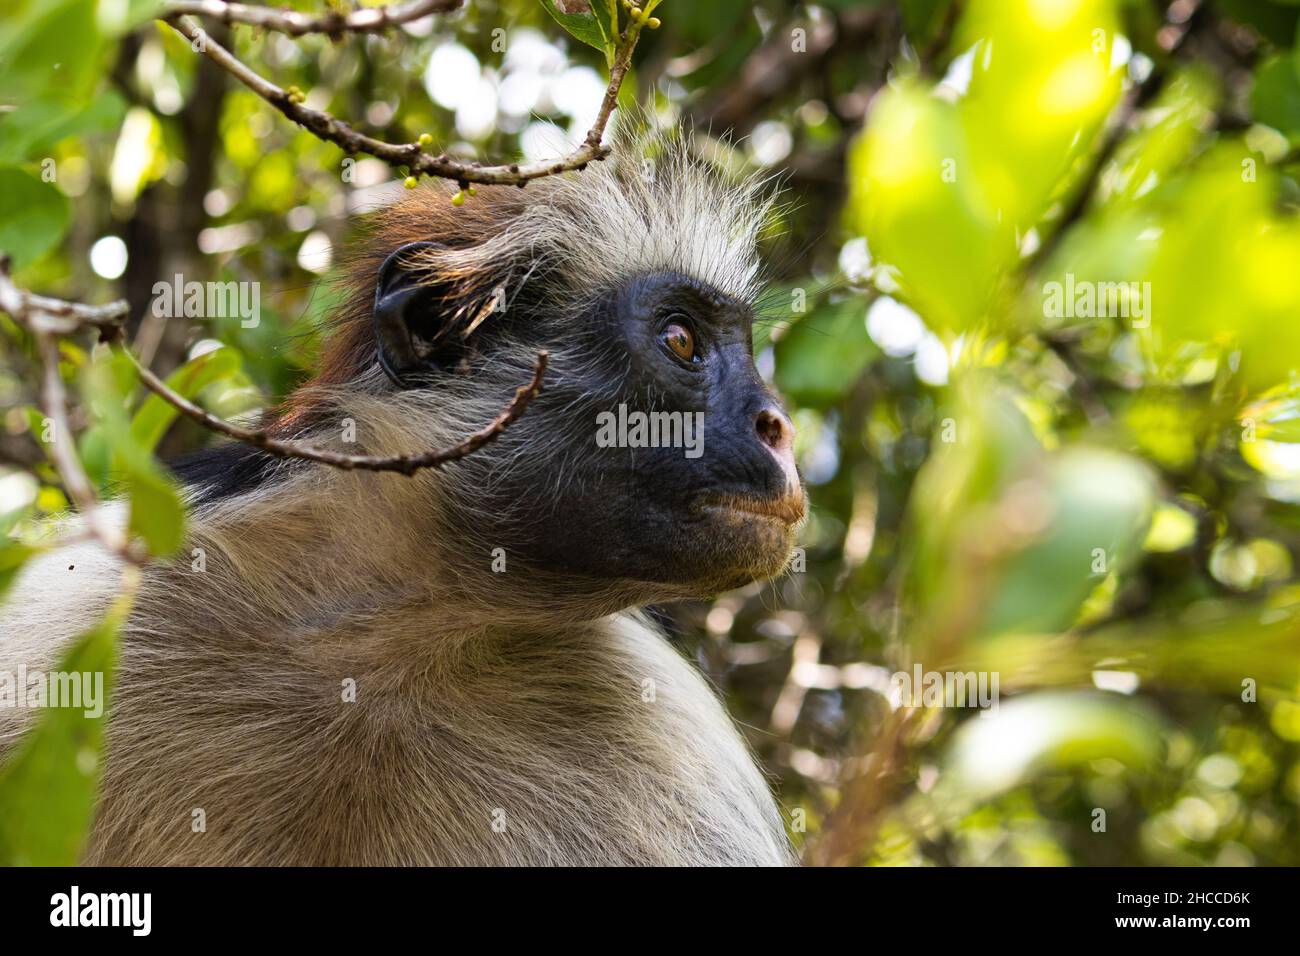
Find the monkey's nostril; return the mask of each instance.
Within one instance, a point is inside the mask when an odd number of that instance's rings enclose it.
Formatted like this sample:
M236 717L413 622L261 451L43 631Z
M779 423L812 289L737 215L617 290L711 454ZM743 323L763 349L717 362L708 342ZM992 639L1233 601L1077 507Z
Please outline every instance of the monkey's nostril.
M755 422L755 428L761 440L775 451L785 451L793 445L793 426L783 414L771 408L764 408L757 416Z

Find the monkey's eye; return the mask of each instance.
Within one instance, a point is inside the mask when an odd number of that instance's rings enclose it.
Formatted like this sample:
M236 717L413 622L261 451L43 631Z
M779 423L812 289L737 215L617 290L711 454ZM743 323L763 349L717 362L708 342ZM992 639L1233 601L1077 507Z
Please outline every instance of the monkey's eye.
M699 360L696 350L694 335L688 327L680 322L673 321L666 324L660 334L660 340L674 355L686 362L695 362Z

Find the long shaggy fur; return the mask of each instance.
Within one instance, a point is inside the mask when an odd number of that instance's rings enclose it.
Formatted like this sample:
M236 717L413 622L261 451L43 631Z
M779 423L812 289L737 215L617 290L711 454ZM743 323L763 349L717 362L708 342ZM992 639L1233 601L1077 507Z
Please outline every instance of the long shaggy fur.
M679 596L647 582L575 587L536 568L493 575L489 554L511 541L474 539L474 509L490 509L497 526L525 531L526 511L493 491L535 477L535 501L576 492L573 462L549 460L527 426L529 418L555 417L584 397L584 373L602 342L576 333L534 408L483 455L410 478L263 459L244 488L205 479L194 485L189 540L181 560L151 566L122 640L119 676L111 706L102 796L86 862L115 864L778 864L790 861L783 824L766 782L710 687L633 606ZM624 163L594 164L578 177L543 179L524 190L490 189L458 210L438 187L419 189L379 216L346 272L351 290L317 380L294 396L273 425L276 432L357 453L390 454L448 445L490 419L529 374L535 337L560 332L612 285L643 269L675 269L745 300L757 295L759 278L753 242L767 209L754 183L727 184L704 169L681 144L656 139L651 166L623 142ZM499 318L485 307L503 290L507 309L524 309L534 325L487 360L467 346L462 374L433 389L394 390L374 363L370 317L377 267L388 251L413 240L440 243L418 263L443 298L456 334ZM117 585L115 561L83 542L50 553L31 564L0 614L0 668L53 669L70 639L103 612ZM20 714L0 712L0 751L21 732ZM344 420L356 423L357 444L338 440ZM199 552L207 570L190 567Z

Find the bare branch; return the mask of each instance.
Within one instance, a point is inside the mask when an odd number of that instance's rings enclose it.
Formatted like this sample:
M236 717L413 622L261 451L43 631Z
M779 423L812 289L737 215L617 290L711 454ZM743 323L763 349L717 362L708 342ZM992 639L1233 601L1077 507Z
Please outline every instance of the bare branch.
M535 361L532 379L525 385L518 387L512 400L492 421L457 444L447 448L410 455L383 457L353 455L274 438L265 430L239 426L215 416L171 390L156 374L138 362L129 350L123 349L135 365L144 385L188 417L207 428L258 448L270 455L283 458L298 458L322 463L344 470L393 471L409 476L422 469L435 468L465 457L494 440L512 423L520 417L540 391L549 360L548 352L539 352Z
M365 153L396 166L406 166L412 175L428 175L466 184L510 185L521 186L534 179L585 168L589 162L603 160L611 150L601 143L642 28L646 25L646 19L631 19L620 37L607 86L597 117L581 144L569 154L552 159L489 166L453 160L446 155L427 154L419 143L392 144L360 133L348 123L328 113L305 106L295 96L255 72L202 30L181 8L196 6L225 8L226 13L232 5L212 0L193 0L189 3L174 3L164 8L161 18L188 39L190 43L284 115L323 140L334 143L350 154ZM389 16L397 15L395 6Z
M319 16L312 16L286 8L275 8L224 2L220 0L173 0L165 5L162 17L189 15L201 16L228 24L245 24L298 37L309 34L323 34L336 37L346 33L365 33L380 32L433 14L448 13L460 8L464 0L414 0L377 7L359 9L349 13L330 11Z
M36 334L68 335L87 327L94 327L104 331L116 328L128 312L129 306L123 299L104 306L96 307L35 295L14 285L10 277L10 262L8 256L0 254L0 311L5 312Z

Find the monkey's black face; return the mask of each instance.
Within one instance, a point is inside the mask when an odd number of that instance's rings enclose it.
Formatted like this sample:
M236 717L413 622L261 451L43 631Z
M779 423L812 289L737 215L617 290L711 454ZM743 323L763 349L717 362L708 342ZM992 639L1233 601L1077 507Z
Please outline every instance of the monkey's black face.
M496 441L457 465L458 480L442 484L453 539L505 550L508 570L530 572L573 596L608 595L608 600L649 601L711 594L779 573L789 557L806 505L793 454L793 425L755 369L752 352L752 313L746 305L678 272L645 273L610 291L581 317L526 293L466 344L447 351L437 288L415 280L401 263L408 247L394 253L380 270L374 317L380 363L398 385L428 384L436 401L456 402L466 389L492 390L491 407L499 407L500 389L526 380L523 370L541 348L552 356L542 391L525 416Z
M564 418L539 427L559 437L549 460L559 479L550 483L549 500L536 502L526 543L527 558L542 566L599 581L632 583L658 598L711 594L779 573L787 561L805 510L803 489L793 459L793 424L756 371L751 350L752 315L748 307L691 278L673 272L641 275L610 295L589 317L588 327L571 340L540 343L552 349L555 380L544 390L546 415ZM510 494L528 495L522 486Z

